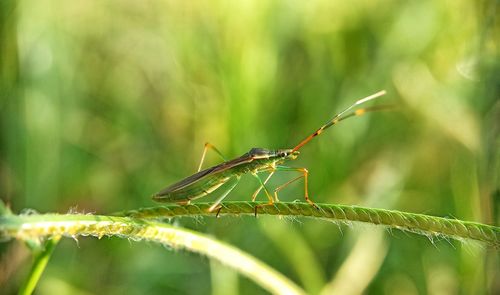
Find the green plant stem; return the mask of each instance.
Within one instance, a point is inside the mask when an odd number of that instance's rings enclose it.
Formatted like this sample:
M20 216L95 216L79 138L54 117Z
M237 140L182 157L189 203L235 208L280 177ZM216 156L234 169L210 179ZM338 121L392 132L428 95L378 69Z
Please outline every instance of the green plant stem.
M123 238L156 242L174 248L179 248L203 254L229 266L251 279L273 294L305 294L305 292L284 276L258 260L236 248L201 234L181 228L177 228L164 223L126 217L92 215L72 214L61 215L55 214L43 214L41 215L12 215L0 216L0 234L9 237L13 237L24 240L39 239L47 237L69 236L73 238L90 235L100 238L104 236L117 236Z
M426 215L410 213L393 210L379 209L345 205L325 204L317 204L318 210L308 203L290 202L279 202L266 206L264 202L225 202L220 205L220 211L209 212L210 203L196 203L182 206L178 205L171 205L146 208L118 213L120 215L148 219L155 219L182 216L190 216L209 215L213 216L236 215L255 215L255 207L259 206L257 211L259 215L301 216L347 222L362 222L380 225L430 236L440 236L458 239L467 239L481 241L498 248L500 247L500 227L472 222Z
M32 294L54 250L57 244L60 239L60 236L55 236L45 242L43 249L34 255L34 261L28 277L25 282L21 287L18 293L20 295L27 295Z
M440 236L481 241L500 248L500 227L471 222L390 210L331 204L317 204L317 209L306 203L291 203L281 202L267 206L262 202L226 202L221 204L220 210L209 212L210 203L199 203L183 206L173 205L140 209L118 213L117 216L109 216L70 214L15 215L7 214L0 216L0 236L13 237L26 241L40 239L48 237L53 239L48 241L45 249L35 257L35 261L28 280L21 294L29 294L34 288L60 236L69 236L74 237L90 235L100 238L104 236L116 236L124 238L157 242L175 248L182 248L204 254L230 266L259 284L272 293L303 294L302 290L286 278L261 262L233 247L197 233L151 220L182 216L198 216L202 215L223 216L254 215L256 206L259 215L300 216L346 222L362 222L381 225L431 236Z

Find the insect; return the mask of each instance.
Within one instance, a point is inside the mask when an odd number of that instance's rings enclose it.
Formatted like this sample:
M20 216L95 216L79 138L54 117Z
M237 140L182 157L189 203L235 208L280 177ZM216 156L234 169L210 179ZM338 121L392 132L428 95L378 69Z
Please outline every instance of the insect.
M318 208L310 198L308 192L308 170L304 168L295 168L282 165L285 161L294 160L299 156L299 149L328 128L348 118L361 115L365 113L379 110L384 107L375 107L363 108L351 111L355 107L387 93L383 90L357 101L341 112L336 115L326 123L291 149L283 149L271 150L263 148L253 148L248 152L239 157L227 161L218 149L212 145L206 142L198 169L198 172L167 187L153 195L153 201L175 203L182 205L188 204L193 200L200 198L220 189L223 193L209 209L211 213L220 203L237 185L242 175L251 174L258 180L259 187L252 196L253 202L261 190L264 190L270 205L279 201L278 192L288 185L302 178L304 179L304 197L307 202L316 208ZM267 183L276 171L289 171L301 173L300 175L277 187L272 194L266 186ZM201 169L208 149L213 149L225 162L203 170ZM262 181L258 174L266 172L270 174ZM257 214L257 206L254 213Z

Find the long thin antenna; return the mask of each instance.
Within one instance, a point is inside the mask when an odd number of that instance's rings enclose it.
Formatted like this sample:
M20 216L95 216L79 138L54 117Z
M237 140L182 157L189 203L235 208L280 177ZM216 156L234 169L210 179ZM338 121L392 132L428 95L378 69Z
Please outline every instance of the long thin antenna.
M349 113L343 117L341 117L350 110L356 106L357 106L386 94L386 90L383 90L378 92L367 97L361 99L357 101L341 112L339 113L333 118L314 132L303 140L296 146L293 149L293 151L297 151L315 137L322 133L326 129L339 122L351 117L355 116L359 116L364 114L368 112L377 111L381 109L380 107L376 107L359 109L353 112Z

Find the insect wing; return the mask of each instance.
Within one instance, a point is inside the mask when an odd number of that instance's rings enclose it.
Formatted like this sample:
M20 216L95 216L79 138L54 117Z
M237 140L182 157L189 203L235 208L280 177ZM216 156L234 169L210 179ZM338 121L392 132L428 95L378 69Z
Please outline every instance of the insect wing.
M206 169L196 173L158 192L155 196L160 196L168 194L177 191L186 187L200 180L209 175L212 175L226 171L237 166L251 162L254 159L247 154L240 157L220 164Z

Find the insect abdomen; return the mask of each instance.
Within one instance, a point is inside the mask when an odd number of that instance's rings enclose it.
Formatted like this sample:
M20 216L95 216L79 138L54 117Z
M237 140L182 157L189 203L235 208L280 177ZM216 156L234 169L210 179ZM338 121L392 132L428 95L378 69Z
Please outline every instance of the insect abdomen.
M175 190L170 190L162 191L153 196L154 200L159 202L176 203L189 203L189 201L199 198L209 194L214 191L228 181L231 177L224 175L210 175L202 179L201 179L189 185L180 188Z

